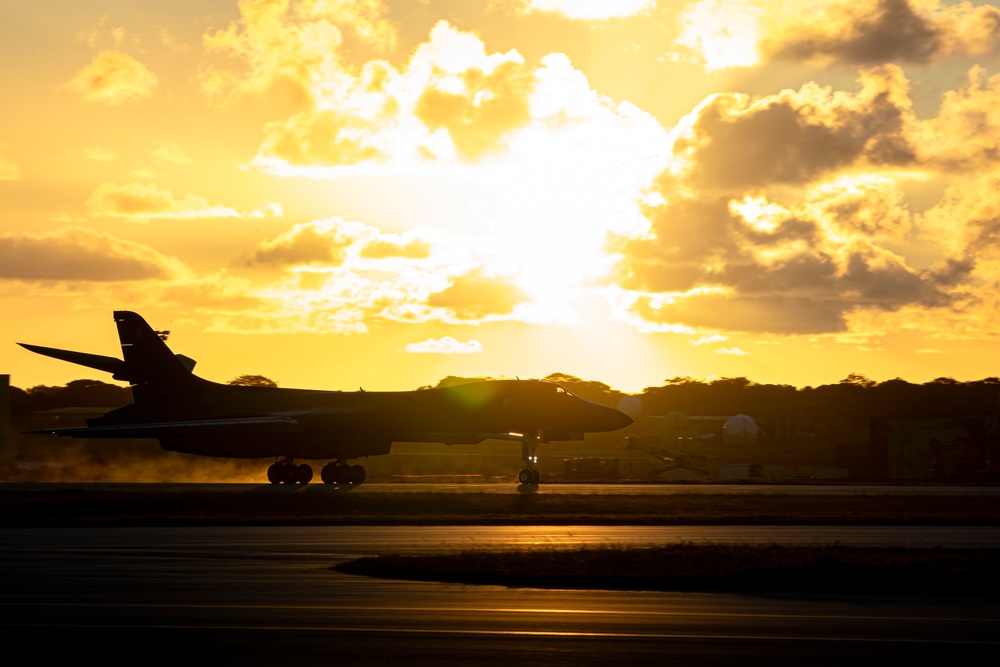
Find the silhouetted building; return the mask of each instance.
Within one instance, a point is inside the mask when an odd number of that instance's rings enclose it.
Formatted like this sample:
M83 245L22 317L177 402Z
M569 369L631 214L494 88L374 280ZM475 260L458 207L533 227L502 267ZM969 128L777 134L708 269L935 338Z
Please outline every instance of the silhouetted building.
M944 481L973 479L992 470L990 465L998 459L998 433L996 416L974 416L969 417L877 419L872 420L871 451L871 465L874 478L886 479L930 479Z

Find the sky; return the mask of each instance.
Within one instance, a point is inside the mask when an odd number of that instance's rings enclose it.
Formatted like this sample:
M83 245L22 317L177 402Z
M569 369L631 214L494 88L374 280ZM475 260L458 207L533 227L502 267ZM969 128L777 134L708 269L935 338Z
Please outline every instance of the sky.
M930 0L335 0L0 2L0 369L14 385L59 384L95 373L21 350L16 341L110 355L120 354L111 311L131 309L170 334L172 350L198 360L196 374L221 382L243 374L262 374L285 386L338 389L413 389L450 375L539 378L558 371L632 392L681 376L816 386L860 373L874 380L978 379L1000 374L997 307L1000 293L1000 4Z

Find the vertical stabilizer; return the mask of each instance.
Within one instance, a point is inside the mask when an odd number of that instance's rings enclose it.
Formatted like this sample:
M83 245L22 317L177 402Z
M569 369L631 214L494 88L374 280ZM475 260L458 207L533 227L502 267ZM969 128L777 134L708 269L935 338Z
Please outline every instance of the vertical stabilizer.
M125 363L127 379L133 386L133 394L137 402L150 398L171 395L182 391L196 381L189 368L176 356L170 350L157 332L152 329L140 315L129 311L115 311L114 316L117 326Z

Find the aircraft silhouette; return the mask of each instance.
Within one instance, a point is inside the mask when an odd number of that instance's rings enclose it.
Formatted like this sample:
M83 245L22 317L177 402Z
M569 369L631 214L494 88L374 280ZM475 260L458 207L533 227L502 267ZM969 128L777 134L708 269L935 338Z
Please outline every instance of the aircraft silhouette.
M32 352L111 373L115 379L130 382L135 402L114 409L80 427L33 431L77 438L156 438L164 450L207 456L250 459L275 457L266 474L272 484L308 484L314 475L309 464L295 464L295 459L330 460L321 470L323 483L355 486L365 481L365 467L347 462L362 457L389 454L393 442L422 442L472 445L489 438L520 441L525 468L517 475L520 484L538 484L536 446L543 441L582 439L584 432L614 431L632 423L621 411L584 400L555 383L533 380L492 380L439 388L393 392L345 392L218 384L193 375L194 359L172 353L164 341L167 332L155 332L139 314L127 311L114 311L124 359L18 343Z

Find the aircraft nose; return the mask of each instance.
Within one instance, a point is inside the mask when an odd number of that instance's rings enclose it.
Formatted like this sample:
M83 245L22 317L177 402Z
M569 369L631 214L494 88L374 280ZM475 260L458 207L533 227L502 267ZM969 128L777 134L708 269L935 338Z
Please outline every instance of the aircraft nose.
M601 405L602 409L599 417L601 425L600 431L615 431L626 427L632 424L633 420L626 414L616 409Z

